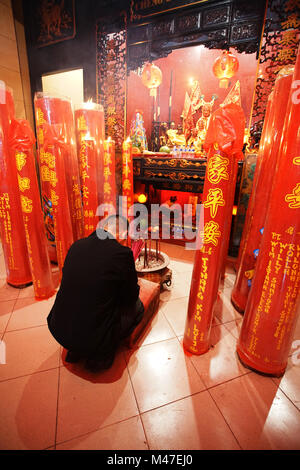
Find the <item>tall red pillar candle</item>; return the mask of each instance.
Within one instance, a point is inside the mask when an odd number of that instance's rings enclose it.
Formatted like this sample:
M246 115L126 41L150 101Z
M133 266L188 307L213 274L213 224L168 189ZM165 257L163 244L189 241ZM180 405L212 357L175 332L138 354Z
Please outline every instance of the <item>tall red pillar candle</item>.
M60 145L60 153L65 162L65 178L67 186L68 204L71 219L72 235L75 240L83 236L83 220L80 187L79 168L76 149L76 143L74 125L71 104L68 99L51 96L45 93L36 93L34 102L35 106L37 139L38 143L40 165L47 165L47 150L44 144L45 125L49 125L53 127L53 132L60 135L60 140L64 145ZM51 185L46 181L41 181L42 188L43 206L45 214L46 224L49 239L54 242L53 221L51 217L51 209L53 206L53 202L51 198Z
M291 73L277 78L274 90L273 101L274 105L268 124L267 122L266 140L263 144L260 168L252 203L252 212L248 227L247 239L243 247L237 274L231 297L232 302L239 312L243 312L245 310L256 263L256 261L262 237L262 233L264 226L274 175L282 131L292 77Z
M245 121L243 113L239 105L231 103L219 109L212 115L205 144L209 148L203 196L204 216L204 244L202 248L196 251L192 278L183 344L186 350L199 355L208 351L211 325L214 307L217 296L219 282L222 265L222 239L226 238L229 225L226 226L225 221L228 211L228 205L233 204L230 200L232 192L232 185L235 179L234 173L236 166L236 152L242 148Z
M8 138L9 128L14 115L14 105L12 92L4 86L0 91L1 96L0 103L0 233L3 250L8 283L13 286L17 287L24 286L32 282L32 278L31 274L24 227L22 217L21 205L18 190L18 184L16 168L11 159L9 153Z
M66 178L68 193L69 204L72 226L74 241L82 238L84 233L83 228L83 212L80 188L80 178L79 163L77 153L76 137L73 113L71 102L69 99L61 100L61 106L63 119L62 122L63 136L65 140L65 144L63 148L63 152L65 165Z
M98 204L98 193L96 173L97 155L95 141L88 133L84 136L82 136L79 151L81 186L83 207L84 225L84 236L87 237L96 229L99 219L96 215Z
M35 159L33 151L33 146L35 142L35 138L28 121L12 119L9 138L10 157L15 163L17 174L22 213L30 265L35 295L36 299L40 300L49 298L55 293L47 245L42 211L40 201L40 196L35 165Z
M127 207L122 208L124 209L123 215L128 219L128 211L131 206L134 202L134 193L133 170L132 147L131 140L129 138L123 142L122 149L122 196L126 197Z
M52 205L52 213L53 219L57 259L61 276L65 258L70 247L74 240L73 236L71 216L69 208L68 189L66 179L64 156L64 151L65 141L61 134L60 130L53 126L44 124L44 143L46 151L44 157L48 159L43 161L41 157L41 163L43 163L40 168L41 178L42 182L50 183L50 194Z
M115 212L116 206L116 194L115 171L115 142L110 138L109 138L103 142L103 147L104 151L103 156L103 177L101 185L103 189L103 203L110 205Z
M95 103L89 101L79 105L75 112L75 125L77 141L77 146L80 166L81 182L81 188L83 196L84 226L85 236L95 229L100 218L96 215L98 205L102 202L103 195L100 189L103 167L103 151L104 129L103 124L104 120L103 113L103 107ZM82 165L84 159L83 155L88 152L93 161L89 163L88 174L82 172ZM86 186L82 181L86 174L86 181L90 183L89 195L87 198L86 189L82 186Z
M296 324L300 290L300 176L300 135L299 131L300 121L300 104L297 98L297 90L300 78L300 54L298 53L287 109L271 195L269 201L262 240L252 285L237 346L238 355L244 364L260 372L280 376L285 371Z
M240 245L237 262L236 261L237 271L238 271L240 265L240 261L243 253L246 241L248 238L248 232L250 221L252 217L254 208L255 196L259 173L265 146L267 143L267 137L269 130L272 115L273 111L273 93L272 91L268 98L267 106L265 116L263 128L260 140L259 149L257 156L257 161L254 174L252 189L249 201L242 235ZM236 308L238 308L238 301L236 304Z

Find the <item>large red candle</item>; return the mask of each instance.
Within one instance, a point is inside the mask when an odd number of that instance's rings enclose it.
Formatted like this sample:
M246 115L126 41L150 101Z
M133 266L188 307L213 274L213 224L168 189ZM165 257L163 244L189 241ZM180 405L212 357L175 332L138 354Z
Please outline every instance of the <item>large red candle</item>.
M222 244L222 239L226 239L230 224L226 225L225 220L229 211L228 206L232 204L232 186L235 180L236 162L236 154L242 147L245 123L243 112L239 105L231 103L217 110L212 116L206 138L206 146L209 147L203 196L204 214L204 247L196 251L189 300L188 310L183 345L189 352L196 354L204 354L209 348L209 339L214 307L217 296L219 282L222 265L224 248Z
M299 305L300 267L300 164L299 156L300 152L300 104L295 91L300 79L300 54L298 53L287 109L272 190L270 197L258 259L237 347L238 354L243 363L257 371L278 376L284 372L286 367L297 318L297 305ZM279 101L278 106L283 104Z
M103 167L103 156L104 124L103 110L103 106L90 102L81 104L75 111L75 123L77 142L77 147L80 169L82 197L83 204L84 224L84 231L85 237L95 229L100 218L96 214L98 205L102 202L103 195L100 189Z
M13 286L19 287L31 283L32 279L27 248L20 201L18 190L17 172L14 163L9 155L8 138L9 127L14 116L14 106L12 94L10 90L4 87L0 91L1 95L0 104L0 232L7 275L7 282Z
M241 256L235 283L232 293L232 301L236 308L241 312L245 310L254 271L262 237L262 233L264 226L274 175L282 131L292 77L291 73L278 77L274 89L272 113L267 124L267 129L261 152L262 152L261 161L254 194L250 209L252 213L247 229L247 239L244 244Z
M17 174L19 191L29 259L35 295L36 299L45 299L51 297L55 292L46 240L45 229L40 201L40 196L35 166L35 158L33 152L33 146L35 142L35 137L27 120L17 120L13 119L11 123L9 139L10 155L11 160L15 162Z
M81 138L79 150L80 172L83 207L84 223L84 236L88 236L96 229L99 219L96 215L98 204L98 193L96 173L97 163L97 151L95 141L88 134Z
M236 264L238 270L240 265L240 261L244 250L245 244L248 238L248 233L249 225L253 215L255 196L259 173L260 173L260 166L262 161L262 157L264 152L264 148L267 142L266 136L268 135L271 118L273 111L273 93L272 91L268 98L268 99L263 129L262 131L257 159L254 175L252 189L249 201L240 245L238 257ZM237 309L240 310L238 306L238 301L234 302Z
M109 138L103 142L103 147L104 151L103 158L103 174L101 187L103 188L103 203L109 205L111 209L115 211L116 207L116 193L115 170L115 142ZM108 209L107 213L110 211Z
M80 187L79 168L76 149L76 143L72 109L70 101L65 98L61 98L50 96L44 93L36 93L34 102L35 106L37 136L39 152L39 160L40 166L48 166L49 159L47 153L52 160L52 155L45 146L45 130L49 126L53 127L51 132L60 136L60 148L59 153L64 161L65 165L65 179L67 186L68 207L71 219L71 226L72 236L74 240L83 237L83 220ZM54 235L53 221L51 211L54 205L51 196L52 185L46 177L46 181L41 178L43 205L45 215L48 237L53 243Z
M67 183L69 204L72 226L74 241L83 237L83 216L81 195L80 188L80 177L79 164L77 154L76 136L73 112L70 100L65 99L60 102L62 113L62 126L63 136L65 140L65 144L63 148L63 153L65 165L66 183Z

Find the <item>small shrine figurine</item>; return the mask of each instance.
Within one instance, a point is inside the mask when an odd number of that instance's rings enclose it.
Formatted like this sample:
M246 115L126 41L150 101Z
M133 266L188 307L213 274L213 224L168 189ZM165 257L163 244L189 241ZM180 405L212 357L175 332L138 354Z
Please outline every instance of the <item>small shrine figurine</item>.
M144 123L142 114L140 111L136 111L136 114L135 119L132 120L131 125L130 134L130 138L132 142L132 152L135 153L141 152L142 153L143 151L148 149L148 147L145 128L144 127Z
M198 133L198 137L201 139L202 143L204 142L206 134L209 124L213 106L216 97L214 94L210 102L205 102L202 96L201 101L202 109L201 107L202 114L200 118L198 120L196 124L196 128Z
M187 143L188 147L192 148L193 146L195 150L195 153L199 153L202 152L202 139L199 137L197 128L193 128L191 131L191 135L188 140Z

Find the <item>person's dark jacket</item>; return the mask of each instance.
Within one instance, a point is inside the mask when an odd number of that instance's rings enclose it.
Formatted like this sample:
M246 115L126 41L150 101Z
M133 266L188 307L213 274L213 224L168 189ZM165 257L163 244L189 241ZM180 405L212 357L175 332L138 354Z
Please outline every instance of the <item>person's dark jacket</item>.
M85 356L94 355L109 355L118 340L118 330L120 323L120 310L129 309L134 306L139 294L138 281L132 252L130 248L123 246L113 238L99 239L95 231L88 237L77 241L70 247L64 263L62 281L53 306L47 320L50 331L56 340L66 349L78 352Z

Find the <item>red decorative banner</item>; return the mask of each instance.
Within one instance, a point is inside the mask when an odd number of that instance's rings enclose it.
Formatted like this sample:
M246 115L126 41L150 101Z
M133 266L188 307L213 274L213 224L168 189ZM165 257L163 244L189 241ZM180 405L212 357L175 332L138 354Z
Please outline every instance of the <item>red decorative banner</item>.
M236 104L230 103L214 112L209 126L205 143L208 154L207 167L203 194L204 216L204 246L196 252L189 299L189 303L183 344L186 349L194 354L203 354L209 350L209 339L214 307L216 301L221 270L223 263L224 247L221 240L227 240L229 225L224 222L229 211L228 206L232 205L232 185L236 177L235 172L237 168L236 162L237 156L242 149L245 124L244 114L240 106Z
M14 116L14 106L12 94L9 89L0 89L1 96L0 103L0 202L0 232L7 275L7 282L16 287L28 284L32 282L29 260L23 223L20 199L18 192L18 182L16 169L13 160L9 157L8 142L8 135L10 123Z
M40 196L35 166L35 158L33 152L33 146L35 142L35 138L28 121L12 119L10 127L9 144L11 161L14 160L17 173L19 191L28 252L35 295L36 299L42 300L50 297L55 293L48 251L43 218L40 201Z
M272 104L269 120L266 124L266 131L264 140L262 140L259 151L261 163L259 165L256 181L256 183L249 208L249 220L246 237L243 247L235 283L232 293L232 301L237 310L241 312L245 310L254 272L263 232L276 165L286 110L292 78L292 72L290 67L277 78L274 91Z
M299 304L300 282L300 182L300 136L299 132L300 120L299 84L300 76L300 53L298 53L282 136L278 162L274 177L272 190L268 207L264 230L255 272L237 348L238 355L244 364L260 372L278 376L284 373L286 367L297 318L297 308Z

